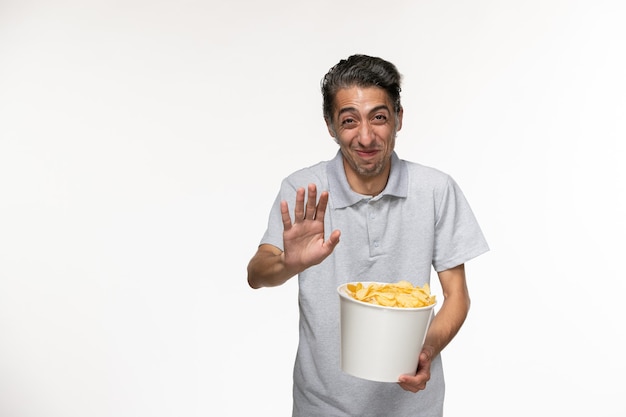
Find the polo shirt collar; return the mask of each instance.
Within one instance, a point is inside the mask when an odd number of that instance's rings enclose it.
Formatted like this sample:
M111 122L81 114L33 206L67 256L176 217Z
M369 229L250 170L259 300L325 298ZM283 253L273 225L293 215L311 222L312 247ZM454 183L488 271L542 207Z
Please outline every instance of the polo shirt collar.
M350 188L345 172L343 164L343 157L340 150L327 166L327 173L330 197L330 205L334 208L344 208L352 205L364 199L370 199L370 197L357 193ZM406 167L404 161L400 160L395 151L391 154L391 166L390 175L385 189L375 198L378 199L386 195L389 195L403 198L407 197L408 185L408 172Z

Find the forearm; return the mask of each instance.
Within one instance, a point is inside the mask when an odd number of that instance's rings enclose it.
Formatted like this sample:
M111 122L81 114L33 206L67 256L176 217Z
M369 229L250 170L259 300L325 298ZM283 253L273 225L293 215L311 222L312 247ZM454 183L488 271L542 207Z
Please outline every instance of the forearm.
M439 273L442 284L444 299L442 306L433 320L430 327L425 340L424 347L431 350L432 357L437 355L449 344L459 331L463 324L468 314L470 307L470 299L465 280L464 265Z
M247 268L248 276L248 283L252 288L256 289L264 287L272 287L281 285L296 274L298 272L290 270L285 266L284 257L284 253L277 248L273 247L262 246L250 261Z
M431 350L431 357L438 355L451 341L456 335L466 319L470 307L469 299L458 296L453 296L453 299L446 299L430 326L423 346Z

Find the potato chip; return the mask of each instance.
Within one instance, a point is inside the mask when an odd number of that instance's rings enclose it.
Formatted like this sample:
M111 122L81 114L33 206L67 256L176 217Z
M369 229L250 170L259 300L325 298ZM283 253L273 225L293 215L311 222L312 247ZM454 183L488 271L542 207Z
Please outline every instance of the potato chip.
M416 286L405 280L394 283L371 283L365 286L362 282L355 283L351 283L346 286L347 293L356 300L386 307L413 308L425 307L435 304L436 300L435 296L430 294L430 289L428 283L424 284L422 287Z

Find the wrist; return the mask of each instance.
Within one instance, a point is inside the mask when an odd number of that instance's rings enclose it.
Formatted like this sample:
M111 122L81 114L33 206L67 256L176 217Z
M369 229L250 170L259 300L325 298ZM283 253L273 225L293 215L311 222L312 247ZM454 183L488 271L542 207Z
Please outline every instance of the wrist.
M295 265L291 262L288 261L285 255L285 254L284 250L280 255L281 257L281 261L283 272L288 278L290 278L300 273L302 269L299 269L297 265Z
M422 348L422 353L425 353L428 359L431 360L437 355L436 350L432 345L425 344Z

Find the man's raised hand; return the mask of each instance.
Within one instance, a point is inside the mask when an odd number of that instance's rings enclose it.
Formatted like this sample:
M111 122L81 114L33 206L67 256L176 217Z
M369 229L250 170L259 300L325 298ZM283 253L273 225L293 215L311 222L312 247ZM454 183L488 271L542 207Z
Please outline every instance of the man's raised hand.
M320 195L319 201L317 201L317 189L315 184L309 184L305 206L305 188L297 189L293 223L289 214L289 207L286 201L281 201L281 211L284 228L283 236L284 242L284 259L285 267L295 273L299 273L309 267L320 263L331 254L335 247L339 243L340 231L335 229L330 235L328 240L324 240L324 218L327 207L329 195L327 191L323 191Z

